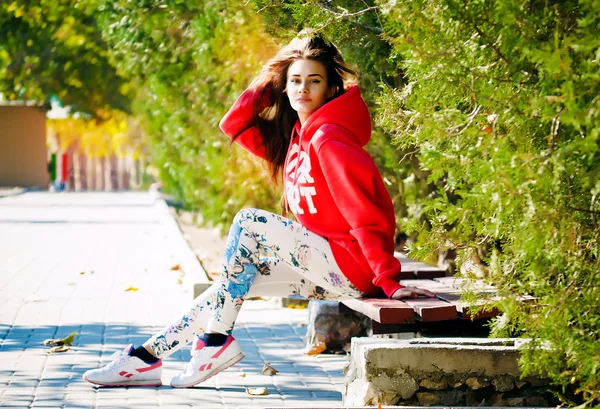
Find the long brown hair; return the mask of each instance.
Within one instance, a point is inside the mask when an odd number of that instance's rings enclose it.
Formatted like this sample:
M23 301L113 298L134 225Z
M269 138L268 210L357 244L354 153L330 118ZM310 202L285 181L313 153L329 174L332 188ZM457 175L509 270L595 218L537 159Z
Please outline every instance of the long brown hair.
M328 87L335 87L335 94L330 100L344 94L346 86L357 82L359 76L345 62L336 47L331 43L319 36L304 36L293 40L279 51L277 55L267 62L260 74L250 83L250 88L254 88L260 95L259 101L268 101L267 108L257 103L252 118L244 129L235 136L233 141L244 131L254 126L259 130L265 150L265 154L272 180L277 183L279 179L288 149L293 128L298 119L297 113L290 105L288 96L283 92L286 88L288 70L292 63L298 60L312 60L320 62L326 68Z

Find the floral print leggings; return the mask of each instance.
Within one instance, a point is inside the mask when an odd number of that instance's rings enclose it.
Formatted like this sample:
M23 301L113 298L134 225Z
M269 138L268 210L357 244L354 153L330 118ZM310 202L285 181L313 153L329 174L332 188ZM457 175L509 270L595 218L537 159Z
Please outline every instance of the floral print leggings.
M306 299L331 299L354 298L363 296L347 279L339 269L326 239L309 231L300 224L267 211L256 209L243 209L236 215L230 230L222 264L223 271L220 280L195 299L190 309L179 316L173 322L151 337L146 343L157 357L164 358L187 344L194 336L199 337L206 331L230 334L245 297L262 296L276 296Z

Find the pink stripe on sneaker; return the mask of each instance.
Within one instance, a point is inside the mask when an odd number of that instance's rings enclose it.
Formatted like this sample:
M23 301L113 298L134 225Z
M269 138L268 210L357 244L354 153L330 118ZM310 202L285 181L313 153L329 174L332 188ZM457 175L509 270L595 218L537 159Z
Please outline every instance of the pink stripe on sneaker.
M214 354L211 358L218 358L233 341L235 340L233 336L230 335L227 340L225 344L221 347L221 349Z
M206 366L206 364L204 364L200 366L199 370L200 372L203 371Z
M162 366L162 360L158 360L157 362L145 368L141 368L135 370L140 373L141 373L149 371L157 368Z
M212 368L212 363L209 363L206 369L209 370Z

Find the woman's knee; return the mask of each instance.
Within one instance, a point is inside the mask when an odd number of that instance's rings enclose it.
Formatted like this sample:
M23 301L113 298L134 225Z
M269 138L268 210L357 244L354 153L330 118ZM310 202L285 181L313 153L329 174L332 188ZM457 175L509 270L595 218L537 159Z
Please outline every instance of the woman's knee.
M239 210L235 216L233 222L238 224L242 224L248 221L253 219L253 214L259 209L249 208L245 208L240 210Z
M234 218L233 222L241 226L250 224L255 223L266 223L270 214L270 213L264 210L255 208L244 208L239 211Z

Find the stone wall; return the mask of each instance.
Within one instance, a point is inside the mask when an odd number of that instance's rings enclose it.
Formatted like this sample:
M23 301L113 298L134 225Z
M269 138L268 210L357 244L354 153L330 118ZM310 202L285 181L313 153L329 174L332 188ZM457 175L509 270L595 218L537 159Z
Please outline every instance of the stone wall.
M346 379L346 390L344 401L345 406L379 405L426 406L521 406L548 407L557 404L547 389L548 381L540 376L521 379L518 363L520 340L507 339L447 338L400 340L389 340L365 338L354 338L352 342L352 356Z

